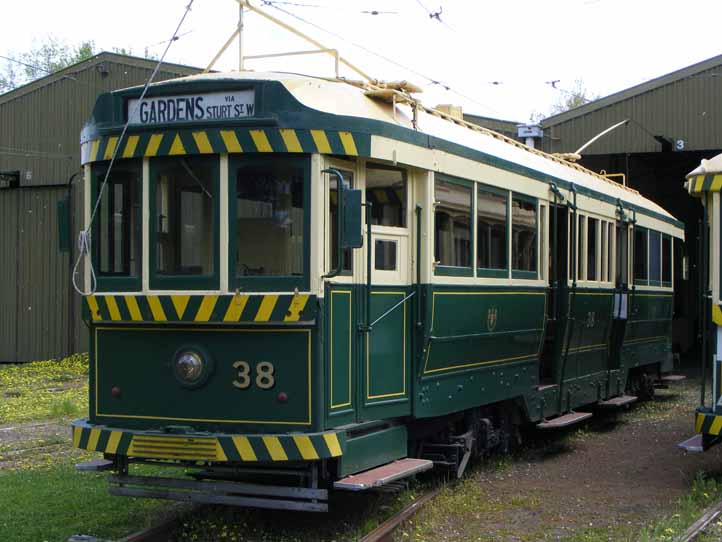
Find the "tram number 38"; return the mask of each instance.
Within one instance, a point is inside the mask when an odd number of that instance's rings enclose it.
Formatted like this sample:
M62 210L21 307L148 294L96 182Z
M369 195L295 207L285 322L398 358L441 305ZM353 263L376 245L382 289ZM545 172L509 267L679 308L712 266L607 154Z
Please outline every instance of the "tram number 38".
M275 380L274 373L275 369L272 363L264 361L256 364L255 369L255 385L261 389L271 389L275 384ZM252 378L252 373L250 364L245 361L237 361L233 363L233 368L237 370L236 378L232 383L236 388L243 389L247 389L251 386Z

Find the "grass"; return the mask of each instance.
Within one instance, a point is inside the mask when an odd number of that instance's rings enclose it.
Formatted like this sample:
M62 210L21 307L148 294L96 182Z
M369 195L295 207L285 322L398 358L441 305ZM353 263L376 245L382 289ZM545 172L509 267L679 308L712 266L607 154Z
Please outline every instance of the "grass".
M175 508L167 502L110 496L107 491L106 474L75 471L74 463L100 455L72 448L67 419L87 415L87 383L88 355L78 354L59 361L43 361L20 365L0 366L0 424L11 426L0 434L0 541L25 542L64 542L74 534L87 534L103 539L116 539L155 523L164 515ZM139 472L149 467L138 467Z
M0 540L18 542L64 542L74 534L87 534L103 539L115 539L155 523L168 507L168 503L160 501L114 497L107 493L106 474L76 472L72 462L66 459L58 463L45 467L0 472Z
M639 538L639 542L657 542L674 541L693 523L697 520L707 507L722 499L722 481L706 477L704 474L700 473L693 482L690 493L678 501L675 512L663 518L644 529Z
M27 364L0 366L0 425L12 423L42 420L64 419L87 411L88 401L88 354L76 354L58 361L54 360L34 362Z

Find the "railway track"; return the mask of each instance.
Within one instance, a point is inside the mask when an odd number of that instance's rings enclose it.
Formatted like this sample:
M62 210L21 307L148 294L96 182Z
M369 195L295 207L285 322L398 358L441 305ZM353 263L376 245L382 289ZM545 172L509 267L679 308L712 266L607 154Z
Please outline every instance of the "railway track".
M360 542L389 542L393 534L398 527L413 516L429 502L435 498L442 489L438 488L427 493L417 500L410 504L393 516L382 523L362 538Z
M439 494L442 488L437 488L425 494L386 520L362 538L359 542L389 542L393 534L401 525L412 517ZM173 516L157 524L128 535L116 542L166 542L168 537L179 520L179 516ZM70 538L68 542L107 542L104 540L80 535Z
M712 522L721 518L722 516L722 501L720 501L705 510L698 520L693 523L677 540L677 542L693 542L699 538L706 530Z

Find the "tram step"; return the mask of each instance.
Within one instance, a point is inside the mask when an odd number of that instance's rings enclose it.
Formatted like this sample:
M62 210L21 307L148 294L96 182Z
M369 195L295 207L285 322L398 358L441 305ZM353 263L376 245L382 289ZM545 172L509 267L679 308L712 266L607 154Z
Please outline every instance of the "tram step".
M677 374L668 374L660 377L659 381L663 383L674 382L678 382L686 379L687 377L685 375Z
M573 412L551 419L547 420L538 424L537 428L544 430L551 429L555 429L567 427L581 422L593 416L591 412Z
M110 470L113 466L113 462L108 460L102 459L94 459L88 461L79 463L75 465L76 470L86 472L92 472Z
M638 398L636 396L624 395L616 397L597 403L598 406L606 408L617 408L628 405L635 402Z
M693 453L700 453L704 451L702 439L702 435L698 434L678 444L677 446L682 449L688 452Z
M334 488L343 490L354 491L361 491L383 486L390 483L433 468L433 462L425 459L405 458L356 474L347 477L334 482Z

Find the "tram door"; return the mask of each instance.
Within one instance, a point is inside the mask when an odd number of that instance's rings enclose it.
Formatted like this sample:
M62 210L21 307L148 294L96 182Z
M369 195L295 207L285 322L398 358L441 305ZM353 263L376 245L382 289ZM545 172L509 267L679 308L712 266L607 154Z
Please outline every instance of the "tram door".
M369 162L364 167L365 201L371 204L372 241L370 247L364 238L364 249L356 252L364 259L357 268L361 295L357 297L358 311L364 323L372 328L360 334L359 363L360 371L358 416L361 421L381 419L406 415L411 413L410 388L411 376L413 300L408 297L412 289L408 279L412 275L410 253L412 225L411 185L407 170ZM371 282L370 297L366 297L366 258L370 249Z
M610 349L609 370L619 369L620 365L621 346L624 340L628 308L629 274L629 225L623 221L618 221L616 229L616 252L615 257L616 263L615 288L612 327L610 342Z
M326 311L324 333L327 338L324 342L325 350L324 380L326 384L325 395L327 427L333 427L358 421L357 415L358 403L358 351L359 347L358 332L357 300L359 293L353 271L362 257L362 250L345 249L341 251L342 265L340 273L332 278L327 278L324 290ZM322 182L328 211L324 218L323 229L325 241L325 271L328 275L338 270L339 259L337 217L338 209L338 189L337 178L333 175L322 175ZM336 161L328 165L341 171L348 188L356 188L357 173L355 164Z
M335 160L328 165L339 170L351 187L364 189L365 199L372 206L372 239L370 254L366 227L364 222L363 248L342 251L343 269L339 275L326 280L325 293L327 307L325 329L326 334L327 416L330 426L407 415L411 412L410 389L410 362L412 354L412 301L408 297L412 288L409 283L411 260L410 245L412 215L409 211L409 185L406 172L399 168L346 163ZM327 273L338 268L338 256L336 227L337 197L336 179L326 174L325 184L328 188L327 236ZM371 257L371 273L372 285L368 296L366 284L367 254Z
M564 334L564 301L567 291L569 230L568 232L569 213L566 207L562 205L551 205L549 215L549 241L547 245L549 252L549 264L548 275L550 280L547 307L547 320L544 345L542 351L539 380L542 385L556 383L558 379L558 362L560 358L560 344Z

